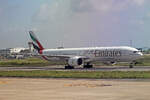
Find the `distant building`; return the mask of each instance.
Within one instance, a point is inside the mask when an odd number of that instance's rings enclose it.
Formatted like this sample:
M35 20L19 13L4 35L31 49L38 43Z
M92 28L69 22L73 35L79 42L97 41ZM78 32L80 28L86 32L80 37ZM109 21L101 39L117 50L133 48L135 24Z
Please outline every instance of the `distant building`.
M1 49L0 52L0 59L4 59L10 57L10 48L5 48L7 49Z
M2 49L0 50L0 54L1 58L12 59L21 59L19 58L23 59L23 58L31 56L30 51L28 48L5 48L7 49Z
M6 54L10 54L11 50L10 52L10 48L5 48L7 49L1 49L0 51L0 55Z
M28 42L28 44L30 52L33 52L34 50L33 46L33 42Z
M26 50L26 48L11 48L10 51L11 54L15 54L19 53L24 50Z
M35 54L36 52L36 51L33 47L33 42L28 42L28 44L29 48L17 47L19 48L11 48L1 49L0 52L0 59L4 58L5 59L21 59L29 57L32 57L34 52Z

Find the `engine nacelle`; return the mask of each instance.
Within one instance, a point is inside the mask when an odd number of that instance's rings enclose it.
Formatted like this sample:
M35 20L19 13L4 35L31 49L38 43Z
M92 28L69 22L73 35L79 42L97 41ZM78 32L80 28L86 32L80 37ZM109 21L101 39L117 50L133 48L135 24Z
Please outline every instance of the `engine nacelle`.
M68 60L68 64L71 66L78 66L83 64L83 59L79 57L74 57L72 58L71 58Z

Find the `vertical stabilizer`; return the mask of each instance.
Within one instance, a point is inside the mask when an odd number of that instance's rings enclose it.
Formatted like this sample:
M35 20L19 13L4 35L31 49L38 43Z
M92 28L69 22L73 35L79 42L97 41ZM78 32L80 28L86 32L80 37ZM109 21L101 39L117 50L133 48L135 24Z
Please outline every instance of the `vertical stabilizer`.
M37 51L38 49L38 52L42 51L44 48L43 47L35 35L33 31L29 31L30 36L33 42L33 46Z

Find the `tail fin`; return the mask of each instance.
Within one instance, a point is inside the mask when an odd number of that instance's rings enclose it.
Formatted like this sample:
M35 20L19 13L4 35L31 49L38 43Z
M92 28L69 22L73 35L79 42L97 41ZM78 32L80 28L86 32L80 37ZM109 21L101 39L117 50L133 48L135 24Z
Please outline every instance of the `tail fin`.
M33 42L33 47L39 52L43 50L44 48L43 47L35 35L33 31L29 31L30 36Z

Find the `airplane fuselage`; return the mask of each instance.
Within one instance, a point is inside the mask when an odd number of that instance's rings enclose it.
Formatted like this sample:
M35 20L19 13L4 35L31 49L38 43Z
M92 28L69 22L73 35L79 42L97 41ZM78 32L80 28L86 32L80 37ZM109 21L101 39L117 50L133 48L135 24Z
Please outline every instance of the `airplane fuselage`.
M141 56L142 56L142 53L137 50L137 49L130 47L93 47L89 48L70 48L66 49L68 48L62 49L47 49L43 50L43 55L52 56L64 55L67 56L67 55L70 56L70 55L89 58L92 61L98 61L103 62L107 61L108 63L108 61L113 62L130 62L135 60Z

